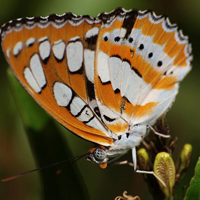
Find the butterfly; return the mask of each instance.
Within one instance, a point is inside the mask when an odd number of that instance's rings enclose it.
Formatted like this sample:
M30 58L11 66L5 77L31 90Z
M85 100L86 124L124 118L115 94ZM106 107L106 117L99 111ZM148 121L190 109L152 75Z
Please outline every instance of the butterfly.
M1 27L1 42L4 54L13 72L21 84L37 103L62 125L77 135L97 145L88 151L88 159L100 165L103 169L110 162L131 150L135 171L137 165L136 148L148 134L159 117L167 112L173 103L178 92L179 83L191 69L192 49L187 37L178 30L177 25L171 24L166 16L158 16L152 11L125 10L120 7L109 13L102 13L93 18L87 15L77 16L71 13L60 15L53 14L47 17L22 18L10 21Z

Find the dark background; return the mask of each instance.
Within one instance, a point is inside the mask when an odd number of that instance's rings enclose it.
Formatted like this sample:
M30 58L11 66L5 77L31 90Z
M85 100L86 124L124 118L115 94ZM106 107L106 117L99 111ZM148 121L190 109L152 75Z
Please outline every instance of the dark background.
M109 12L117 7L123 7L126 9L136 9L143 10L150 9L154 10L157 15L164 14L168 15L172 23L177 23L185 35L189 35L190 42L192 43L194 58L193 65L193 69L181 84L180 91L172 108L167 115L167 119L170 126L172 137L178 136L178 142L173 157L176 161L182 146L186 143L190 143L193 147L193 153L190 167L177 190L177 195L181 196L183 187L187 187L194 173L194 167L199 155L200 143L200 82L199 78L200 74L200 70L199 66L200 62L200 16L199 12L200 8L200 0L195 0L191 1L185 0L166 0L162 1L150 0L103 0L99 1L85 0L42 0L34 0L30 1L24 0L0 0L0 25L15 18L38 16L45 16L54 13L61 14L65 12L71 12L79 15L86 14L94 16L101 12ZM9 86L6 70L8 66L3 55L2 51L0 51L0 179L5 178L38 167L33 156L34 152L31 149L26 135L23 124ZM120 166L110 167L104 170L101 169L97 166L82 159L76 163L78 171L79 183L92 200L109 199L113 199L117 196L122 194L125 189L129 194L138 195L145 200L152 199L141 174L135 174L129 166ZM0 183L0 198L8 200L39 200L43 198L44 192L40 177L38 173L33 173L15 180L4 183ZM79 138L63 129L55 122L63 134L63 140L67 140L73 156L79 155L85 153L92 144ZM66 192L76 190L74 186L71 189L70 186L65 188ZM44 159L45 166L46 165L60 160L53 160L49 163L45 163L45 157ZM51 147L56 155L57 148ZM52 137L47 135L46 142ZM130 153L127 158L131 159ZM51 185L51 180L48 184Z

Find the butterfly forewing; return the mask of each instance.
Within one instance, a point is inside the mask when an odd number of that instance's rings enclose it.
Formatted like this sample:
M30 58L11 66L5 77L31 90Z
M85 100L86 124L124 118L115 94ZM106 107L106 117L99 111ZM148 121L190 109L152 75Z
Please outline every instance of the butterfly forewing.
M14 73L21 83L37 102L49 113L64 126L85 139L105 145L109 145L113 142L109 134L107 127L103 124L98 116L94 111L96 105L96 101L94 95L94 75L90 74L94 71L94 46L91 50L87 40L97 36L100 23L90 19L85 20L84 18L67 20L63 18L56 17L56 20L52 21L48 18L44 19L40 18L35 19L24 19L18 22L13 22L7 25L7 30L5 36L2 40L2 46ZM90 62L88 66L84 66L84 61L87 57L87 63ZM93 32L89 31L93 28ZM90 106L92 100L92 106Z

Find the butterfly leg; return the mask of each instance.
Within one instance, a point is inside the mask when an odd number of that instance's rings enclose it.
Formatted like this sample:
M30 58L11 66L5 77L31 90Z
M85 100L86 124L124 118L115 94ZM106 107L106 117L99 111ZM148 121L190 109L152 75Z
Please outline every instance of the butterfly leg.
M133 163L134 171L136 171L137 163L137 158L136 151L136 147L133 147L132 150L132 157Z
M132 163L127 161L127 160L122 161L118 162L110 163L113 165L123 165L127 164L133 167L135 172L136 170L137 172L136 166L137 168L137 158L136 151L136 147L132 148L132 158L133 162Z
M162 179L158 177L153 171L149 171L141 170L136 169L135 172L138 173L147 174L151 174L158 180L162 183L165 188L166 186L166 184L161 180Z
M132 167L133 167L133 163L128 161L129 160L125 160L117 162L109 163L109 165L128 165Z
M156 131L155 130L152 126L148 125L147 124L147 128L151 129L154 133L155 134L165 138L170 138L171 136L170 135L166 135L158 132Z

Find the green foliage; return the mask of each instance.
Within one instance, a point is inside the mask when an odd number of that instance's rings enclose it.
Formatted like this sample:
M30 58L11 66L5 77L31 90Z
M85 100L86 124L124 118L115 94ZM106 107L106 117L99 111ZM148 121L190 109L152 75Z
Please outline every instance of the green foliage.
M191 179L190 186L187 191L186 194L186 195L184 200L200 200L200 156L199 158L196 165L195 170L195 174L193 178Z

